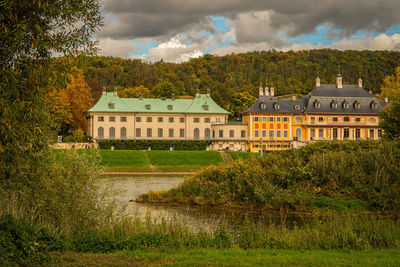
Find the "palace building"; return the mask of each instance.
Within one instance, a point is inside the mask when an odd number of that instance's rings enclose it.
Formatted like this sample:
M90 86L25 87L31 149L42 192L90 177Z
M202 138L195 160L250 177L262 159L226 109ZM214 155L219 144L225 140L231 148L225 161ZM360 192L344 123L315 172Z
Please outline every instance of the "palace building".
M209 91L205 94L199 94L198 89L194 98L190 99L175 99L172 95L171 99L133 98L119 98L117 92L111 93L104 93L98 102L88 111L87 122L87 133L96 140L204 140L211 141L208 149L215 150L226 149L257 152L261 150L266 151L281 150L300 146L308 142L319 140L352 140L365 139L378 140L383 132L379 127L379 114L382 108L388 103L388 98L383 101L378 101L377 97L365 90L362 85L362 80L358 79L358 85L343 85L342 77L339 73L336 78L336 84L321 84L317 77L315 88L307 95L298 98L294 96L290 99L278 99L275 94L273 86L259 87L259 98L247 109L241 112L242 120L238 122L228 122L228 112L216 104L211 97Z

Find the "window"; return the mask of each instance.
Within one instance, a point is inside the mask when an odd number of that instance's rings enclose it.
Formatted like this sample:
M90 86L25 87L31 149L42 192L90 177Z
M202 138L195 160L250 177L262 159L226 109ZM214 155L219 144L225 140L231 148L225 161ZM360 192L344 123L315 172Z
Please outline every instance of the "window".
M381 138L382 136L382 129L378 129L378 137Z
M136 137L141 137L141 129L140 128L136 128Z
M301 121L301 117L296 117L296 123L301 123L302 119Z
M254 117L254 122L258 122L259 120L259 118L258 117Z
M333 139L337 139L338 135L338 131L335 127L333 130Z
M345 102L343 104L343 108L347 110L348 108L349 110L349 103Z
M220 118L216 118L216 123L219 124L220 122Z
M115 122L115 118L116 117L112 116L110 117L109 118L110 123L111 122Z
M215 138L215 130L213 130L212 133L212 137Z
M109 139L115 139L115 128L113 127L112 126L109 130Z
M349 117L344 117L344 122L349 122L349 120L350 122Z
M360 118L356 118L355 120L356 122L360 122L362 120Z
M230 138L234 138L234 130L230 130L229 132L229 136Z
M360 103L356 101L354 104L355 109L359 110L361 108L361 104Z
M158 128L158 137L163 137L163 129L162 128Z
M301 140L302 138L302 132L301 128L296 128L295 132L295 136L297 140Z
M223 130L219 130L219 137L222 138L223 136Z
M158 117L158 122L161 123L163 122L163 117Z
M209 105L203 105L204 110L208 111L209 109Z
M315 109L320 109L321 105L322 104L318 101L315 101L314 104Z
M369 134L370 132L369 136L372 140L374 137L374 130L372 129L370 129Z
M200 121L200 119L198 118L194 118L194 123L199 123Z
M104 117L103 116L99 116L98 119L99 122L103 122L104 121Z
M338 106L337 102L333 101L331 104L331 107L336 110Z
M312 129L311 128L310 133L311 140L315 139L315 129Z
M267 131L266 130L262 130L262 137L265 138L267 137Z
M172 105L168 105L167 108L168 110L172 110L173 108L173 106Z
M376 110L378 106L376 102L372 102L371 104L371 108L374 110Z
M98 130L98 137L99 139L103 139L104 137L104 131L103 127L99 127Z
M300 110L300 105L295 105L294 109L295 107L295 110Z
M242 130L241 133L241 137L244 138L245 136L245 130Z
M254 137L258 138L259 136L259 130L255 130L254 133Z
M120 120L122 122L126 122L127 120L127 118L125 117L121 117Z
M113 103L109 103L108 106L110 109L114 109L115 108L115 104Z
M120 135L120 139L124 140L125 138L126 140L126 129L127 128L123 127L121 129Z
M174 117L169 117L169 122L172 123L174 122Z
M147 137L152 137L152 129L151 128L147 128Z
M283 136L284 138L288 138L288 130L284 130L283 132Z
M175 129L171 128L169 130L169 137L172 138L174 137L174 130Z
M145 105L145 108L148 110L152 109L151 108L151 106L152 105L149 104Z
M319 117L318 120L319 122L323 122L324 120L324 118L323 117Z
M273 107L274 107L275 110L279 110L280 109L280 105L278 103L274 103Z
M281 117L277 117L276 120L276 122L281 122Z
M184 129L180 129L180 137L183 138L184 136Z
M288 122L288 117L284 117L283 120L283 122Z
M204 118L204 122L206 123L210 123L210 118Z
M208 128L205 129L205 135L204 133L205 139L208 139L206 140L210 139L210 129Z
M269 120L270 122L274 122L274 117L270 117Z
M369 123L375 123L376 122L375 118L369 118L368 122L369 120Z
M181 123L184 123L185 122L185 118L183 117L181 117L180 120Z
M141 122L141 117L136 117L136 122Z
M147 122L152 122L152 117L147 117Z
M360 134L361 130L360 129L356 129L355 131L355 135L356 139L359 139L360 138Z
M273 130L269 130L269 139L274 139L274 131Z
M198 128L195 128L194 131L194 139L199 139L200 137L200 132Z
M319 139L323 139L324 137L324 130L323 129L319 129Z
M267 105L265 103L261 103L260 106L260 107L262 110L266 110L267 109Z
M281 138L281 130L277 130L276 132L276 136L277 138Z
M311 118L311 123L315 123L315 117L311 117L310 120Z
M339 119L335 117L334 119L333 117L333 122L337 122L338 120Z
M344 139L349 139L349 128L344 128L343 135Z
M267 121L267 117L262 117L262 122L266 122Z

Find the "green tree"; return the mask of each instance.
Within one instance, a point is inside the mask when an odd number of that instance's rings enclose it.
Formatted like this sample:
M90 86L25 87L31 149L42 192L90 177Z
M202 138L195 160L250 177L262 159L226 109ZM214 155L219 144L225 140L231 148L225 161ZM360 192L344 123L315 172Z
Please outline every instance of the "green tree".
M396 68L395 73L384 78L384 83L381 89L381 93L380 98L383 99L387 97L392 102L386 106L383 111L380 115L380 127L382 127L384 131L384 137L391 139L396 139L400 138L400 66Z
M172 83L168 82L161 82L154 86L154 87L151 92L151 94L155 97L163 97L170 98L172 95L173 93L176 96L180 94L179 90L176 89Z
M122 98L138 98L140 95L141 94L143 98L148 98L151 96L150 91L150 90L142 85L141 85L137 87L132 87L126 88L118 92L118 96Z
M256 100L256 98L247 91L243 91L245 92L238 93L234 93L233 96L233 100L232 105L230 110L232 118L235 118L240 117L240 113L252 105Z

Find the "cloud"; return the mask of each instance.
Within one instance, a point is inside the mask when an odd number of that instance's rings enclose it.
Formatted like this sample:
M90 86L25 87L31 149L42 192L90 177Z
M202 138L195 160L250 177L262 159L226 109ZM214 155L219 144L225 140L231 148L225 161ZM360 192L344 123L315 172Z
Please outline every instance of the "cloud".
M116 40L109 38L99 39L99 45L98 45L101 54L106 56L110 56L125 57L123 58L129 57L129 54L137 52L139 50L137 46L133 45L130 40Z

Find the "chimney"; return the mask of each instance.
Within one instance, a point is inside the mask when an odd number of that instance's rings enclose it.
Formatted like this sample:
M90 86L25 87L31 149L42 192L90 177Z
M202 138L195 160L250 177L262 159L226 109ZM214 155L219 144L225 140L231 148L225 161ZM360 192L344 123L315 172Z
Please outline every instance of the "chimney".
M343 88L342 79L342 77L340 73L339 72L336 76L336 84L337 88Z
M207 89L207 96L210 97L210 89Z
M384 100L387 104L389 102L389 98L387 97L385 97Z
M114 93L113 91L114 95L119 95L117 93L117 89L118 88L114 87Z
M271 83L270 91L270 95L273 96L274 96L274 88L272 84Z
M195 97L196 95L196 97L200 96L199 89L197 87L196 91Z
M320 79L317 75L316 82L316 87L320 87Z
M296 96L294 95L292 95L292 101L296 101Z
M175 94L173 92L171 98L173 100L175 100Z
M361 78L361 76L358 80L358 87L361 88L363 87L363 82Z
M106 88L105 87L101 88L103 89L102 94L105 95L106 95Z
M262 86L263 85L260 85L259 90L259 96L264 96L264 90Z

